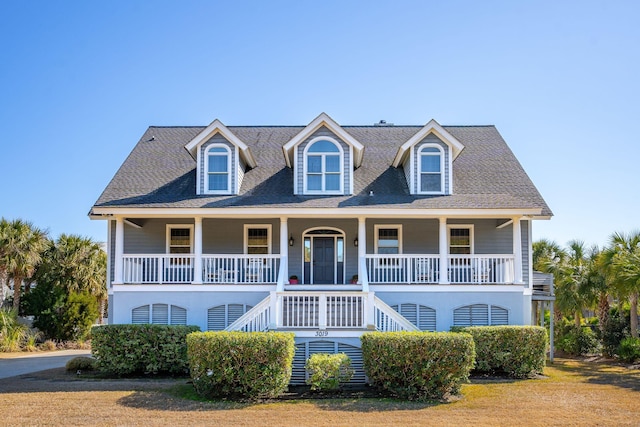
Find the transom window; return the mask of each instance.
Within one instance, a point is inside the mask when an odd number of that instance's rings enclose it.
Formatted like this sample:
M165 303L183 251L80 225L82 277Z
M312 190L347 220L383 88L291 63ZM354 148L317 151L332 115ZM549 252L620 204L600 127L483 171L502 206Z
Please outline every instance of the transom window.
M442 172L443 154L441 148L434 146L428 145L421 148L419 152L419 191L422 193L443 193L443 179Z
M258 255L271 253L271 227L268 223L267 225L245 225L245 254L254 254Z
M449 254L473 254L473 235L471 226L449 226Z
M210 193L228 193L230 190L230 161L231 155L228 147L216 144L207 148L206 161L207 161L206 170L206 191Z
M172 254L187 254L192 253L193 235L193 226L187 225L167 225L167 253Z
M336 143L322 139L310 144L306 149L305 159L306 163L306 173L305 178L306 192L313 193L329 193L338 194L342 193L342 152L340 147Z

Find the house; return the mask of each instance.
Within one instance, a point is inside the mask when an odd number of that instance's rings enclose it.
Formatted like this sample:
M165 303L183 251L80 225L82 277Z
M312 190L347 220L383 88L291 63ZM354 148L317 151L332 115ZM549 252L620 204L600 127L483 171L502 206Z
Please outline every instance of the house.
M341 126L324 113L305 126L226 126L217 119L206 127L149 127L94 205L89 217L108 221L108 269L109 323L196 324L203 330L295 331L297 346L294 381L304 377L304 359L312 352L344 351L358 359L359 336L366 331L418 330L445 331L460 325L520 325L533 323L532 221L551 218L552 212L494 126L442 126L433 119L423 126L396 126L382 122L369 126Z

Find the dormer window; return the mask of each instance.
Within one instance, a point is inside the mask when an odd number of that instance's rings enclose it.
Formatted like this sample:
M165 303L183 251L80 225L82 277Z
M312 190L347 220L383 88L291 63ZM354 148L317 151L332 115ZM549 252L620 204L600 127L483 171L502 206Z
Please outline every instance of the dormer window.
M305 184L305 193L310 194L343 194L343 151L339 144L324 138L311 142L306 148L304 152Z
M206 192L212 194L225 194L230 192L230 176L231 164L230 166L231 152L226 145L215 144L207 147L205 159L206 165Z
M444 154L440 146L428 144L420 148L419 153L419 192L425 194L440 194L444 192L444 182L442 174L444 158Z

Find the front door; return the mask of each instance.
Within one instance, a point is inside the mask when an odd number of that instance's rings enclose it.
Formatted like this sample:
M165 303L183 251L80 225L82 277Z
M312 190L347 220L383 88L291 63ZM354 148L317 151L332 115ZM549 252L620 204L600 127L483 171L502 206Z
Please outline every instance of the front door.
M335 241L334 237L313 237L313 284L335 284Z

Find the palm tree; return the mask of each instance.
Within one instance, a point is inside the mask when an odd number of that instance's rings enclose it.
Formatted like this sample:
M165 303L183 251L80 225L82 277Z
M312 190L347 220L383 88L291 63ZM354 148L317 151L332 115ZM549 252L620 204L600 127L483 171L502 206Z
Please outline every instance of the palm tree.
M4 269L13 276L14 290L14 295L13 306L15 310L19 310L22 283L24 279L29 279L33 274L36 267L40 262L44 251L49 246L49 241L45 232L35 227L29 222L19 219L8 222L3 241L3 252L0 264L4 264Z
M4 288L7 282L8 277L8 273L6 265L6 260L5 258L7 242L6 242L8 234L9 223L3 216L0 220L0 309L3 305L5 300Z
M46 266L56 285L64 288L67 292L88 293L94 296L103 308L107 296L106 285L106 254L97 242L83 236L62 234L56 241Z
M612 285L617 289L621 296L629 298L630 306L630 323L631 333L634 338L638 338L638 296L640 292L640 231L636 231L628 234L615 232L611 237L611 246L607 254L607 264L609 268L609 276L612 281Z

